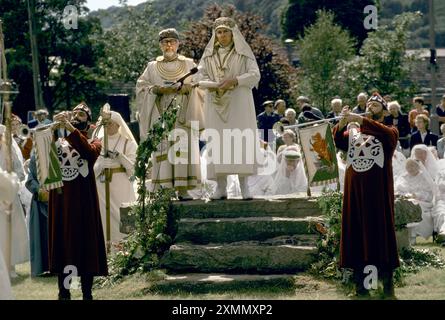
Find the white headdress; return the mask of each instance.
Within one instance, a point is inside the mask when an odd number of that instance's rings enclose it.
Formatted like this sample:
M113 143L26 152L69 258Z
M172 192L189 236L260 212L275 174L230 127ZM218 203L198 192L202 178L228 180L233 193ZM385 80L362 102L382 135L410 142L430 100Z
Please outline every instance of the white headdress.
M119 127L118 134L125 138L135 142L137 145L137 143L131 131L128 126L125 122L121 115L117 112L113 111L111 111L111 120L119 125ZM95 134L99 139L103 138L104 134L102 125L100 126ZM102 119L100 116L98 121L99 123Z
M233 37L233 39L235 50L238 54L243 55L255 61L255 57L250 47L241 33L238 27L233 19L226 17L222 17L215 20L214 25L212 32L212 36L204 51L203 55L201 59L212 56L214 53L215 45L217 41L215 31L219 28L225 28L231 30Z
M420 160L415 157L415 151L418 149L425 151L427 156L424 165L429 173L433 179L434 180L435 180L439 172L439 168L437 162L437 161L431 151L426 145L422 144L417 144L419 145L414 146L412 150L411 149L411 154L410 158Z

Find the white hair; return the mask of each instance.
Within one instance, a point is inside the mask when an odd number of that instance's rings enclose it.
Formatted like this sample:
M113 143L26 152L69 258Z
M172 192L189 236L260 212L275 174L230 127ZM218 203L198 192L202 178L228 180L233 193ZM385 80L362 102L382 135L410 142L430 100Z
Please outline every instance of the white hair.
M287 110L286 108L285 115L286 116L287 116L291 114L295 115L296 117L296 111L294 109L290 108L288 108Z
M365 93L364 92L360 93L357 97L357 99L361 97L363 97L367 99L368 97L369 96Z
M343 104L342 99L336 98L332 100L331 101L331 105L339 104L341 105Z
M401 107L399 103L397 102L399 101L392 101L391 102L390 101L388 105L388 109L392 106L396 106L399 112L401 109Z

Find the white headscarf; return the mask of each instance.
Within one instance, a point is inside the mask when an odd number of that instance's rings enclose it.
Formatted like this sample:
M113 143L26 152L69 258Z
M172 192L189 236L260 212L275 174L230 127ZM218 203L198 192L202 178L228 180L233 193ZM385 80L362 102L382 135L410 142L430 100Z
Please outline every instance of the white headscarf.
M294 146L288 146L283 151L283 156L279 164L274 181L274 188L275 186L274 194L279 195L283 195L300 192L305 192L307 189L307 180L299 148L295 148ZM287 172L287 156L292 156L292 158L298 157L298 162L295 168L291 173Z
M118 134L127 139L133 141L136 145L137 143L131 131L128 126L125 122L121 115L117 112L113 111L111 111L111 120L119 125L119 127ZM104 135L104 133L103 126L100 126L95 132L94 136L97 136L97 138L102 139ZM99 117L98 124L102 119L102 117Z
M426 145L422 144L417 144L419 145L414 146L412 150L411 149L411 154L410 158L420 160L415 157L415 150L419 149L425 151L427 155L426 158L424 165L428 172L431 176L433 180L435 180L439 172L439 167L437 161L431 151Z
M426 183L426 185L413 185L413 177L405 169L403 174L396 180L395 185L395 191L398 192L409 189L411 190L415 190L414 193L427 192L431 190L433 194L432 195L433 203L437 198L439 190L437 184L433 180L428 170L421 161L418 160L416 161L419 166L419 172L416 177L422 178L421 181Z
M221 28L222 27L231 30L233 36L233 40L235 48L235 50L238 54L246 56L248 58L256 61L255 56L252 51L250 47L241 33L238 27L233 19L225 17L215 19L215 25L212 31L212 36L204 51L203 55L201 59L212 56L215 52L215 45L217 41L215 32L217 28Z

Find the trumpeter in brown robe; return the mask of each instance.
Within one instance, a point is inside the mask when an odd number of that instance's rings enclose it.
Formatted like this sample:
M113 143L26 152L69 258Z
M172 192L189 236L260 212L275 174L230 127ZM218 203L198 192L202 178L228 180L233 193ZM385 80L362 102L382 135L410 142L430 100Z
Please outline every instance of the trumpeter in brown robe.
M388 127L376 121L351 114L343 123L337 124L334 128L334 135L336 146L340 149L348 152L347 157L347 168L345 174L342 215L342 225L340 267L353 269L355 273L363 275L358 279L363 280L364 268L369 265L377 267L379 278L388 276L392 284L392 271L399 266L399 262L394 224L394 189L392 167L392 158L398 141L398 130L394 127ZM347 130L345 122L357 121L361 123L360 128Z
M63 183L62 192L51 190L49 197L49 253L50 271L59 275L59 299L69 299L70 295L63 284L63 272L66 276L73 271L63 270L68 266L74 266L81 279L85 298L91 298L91 288L93 276L103 276L108 274L107 267L106 253L93 166L100 153L101 147L100 140L96 139L89 142L87 138L87 130L81 131L73 127L68 123L65 127L72 132L65 138L59 138L56 143L62 174ZM62 118L61 122L66 124L67 119Z

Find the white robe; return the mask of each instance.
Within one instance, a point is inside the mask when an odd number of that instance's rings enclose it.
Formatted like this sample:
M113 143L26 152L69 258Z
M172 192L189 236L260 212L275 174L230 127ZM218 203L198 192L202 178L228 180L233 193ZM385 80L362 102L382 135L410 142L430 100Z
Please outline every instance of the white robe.
M223 94L207 91L204 102L204 112L205 132L204 139L208 140L208 151L214 161L207 164L207 179L216 180L218 176L234 174L248 176L257 174L257 162L260 147L252 89L257 86L260 79L260 72L256 61L234 51L226 60L223 70L219 70L217 66L218 62L217 53L203 58L200 63L202 80L200 84L206 82L219 83L226 79L235 78L239 81L237 86L228 90ZM249 136L248 142L240 140L239 148L234 142L224 138L224 129L227 134L232 132L235 138L241 138L241 132ZM210 145L215 133L218 133L217 143ZM223 61L226 53L221 53ZM209 139L207 135L213 137ZM231 131L235 129L237 132Z
M12 201L15 195L19 188L19 183L15 178L10 176L0 169L0 202L4 202L4 205L6 205L6 201ZM4 257L3 250L0 250L0 300L9 300L13 298L8 270L5 261ZM3 219L5 216L5 212L0 209L0 217ZM0 225L4 225L3 220ZM0 232L4 232L3 230Z
M178 94L175 101L175 94L171 94L159 96L152 92L153 86L166 86L165 81L176 81L179 79L164 79L158 70L157 65L159 63L166 64L168 69L175 67L180 63L185 64L184 73L177 76L179 78L196 66L192 60L179 55L177 60L169 62L165 62L163 57L159 57L154 61L149 62L143 73L137 81L136 90L136 101L139 114L139 122L141 141L144 141L147 137L147 132L154 124L171 103L175 106L178 105L182 107L178 110L175 128L183 130L188 136L180 150L180 157L186 159L187 163L172 164L168 158L168 153L170 149L170 143L165 140L158 147L158 151L152 155L152 182L149 189L153 191L160 187L191 190L199 185L201 179L199 165L199 147L198 143L199 135L199 131L202 121L202 106L203 94L202 90L195 88L188 94ZM191 78L187 78L184 83L191 84ZM192 126L191 121L196 121L198 126ZM192 136L196 138L192 140Z
M125 235L120 232L120 208L123 203L130 203L136 201L136 194L132 183L129 178L133 173L133 167L127 167L125 172L114 173L110 185L110 219L111 241L114 243L119 242ZM118 152L124 155L134 164L136 158L137 144L131 140L127 140L122 137L119 141L119 133L113 136L109 136L109 150ZM100 175L103 169L102 164L103 158L99 157L94 166L97 190L99 201L104 237L106 240L106 225L105 194L105 183L100 182ZM118 168L125 165L121 164L117 158L114 162L113 168ZM124 154L125 141L127 142Z
M417 234L427 239L433 234L433 219L432 214L434 206L434 195L435 191L431 180L426 179L424 175L425 173L419 172L416 176L412 176L406 173L399 177L395 184L395 194L405 195L414 194L415 196L414 203L418 203L422 210L422 221L417 226L415 230Z
M438 193L435 206L432 213L434 229L438 234L445 235L445 173L442 167L437 177Z
M29 261L29 237L25 217L25 213L21 204L18 192L16 192L12 205L11 230L12 231L11 238L11 266ZM16 148L12 148L13 154L12 158L13 162L13 172L17 175L20 180L24 180L25 176L20 150ZM5 214L0 214L0 250L5 254L8 241L7 236L7 218ZM6 169L6 161L4 149L0 149L0 168L4 170ZM3 213L8 209L8 204L0 201L0 212ZM13 139L13 145L15 142Z

